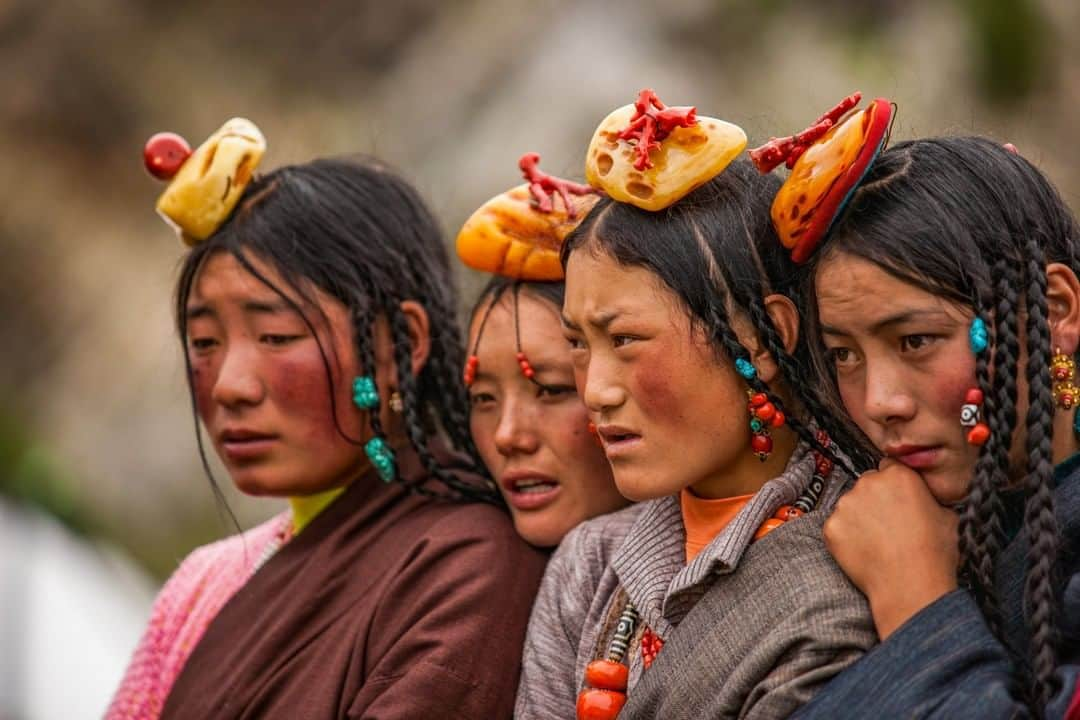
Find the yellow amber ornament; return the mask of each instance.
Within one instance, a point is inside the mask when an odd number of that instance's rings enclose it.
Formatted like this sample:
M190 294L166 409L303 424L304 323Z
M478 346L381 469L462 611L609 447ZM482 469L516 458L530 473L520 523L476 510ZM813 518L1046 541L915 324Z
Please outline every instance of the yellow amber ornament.
M632 104L617 108L602 121L592 137L586 156L586 179L589 184L602 190L617 201L629 203L649 211L657 211L672 204L717 175L740 154L747 144L746 132L734 124L706 116L697 116L698 122L692 127L677 127L648 155L653 167L642 170L635 169L635 141L619 139L619 134L630 124L636 113L636 106Z
M559 257L560 248L567 235L580 223L599 199L597 195L570 195L575 217L571 218L561 197L553 197L553 211L544 213L536 208L528 184L522 184L492 198L475 211L461 228L456 241L457 253L463 262L474 269L522 280L553 281L563 279L563 272Z
M157 201L157 212L176 228L182 240L190 246L207 239L229 216L251 179L255 169L266 149L266 142L261 132L253 122L242 118L234 118L227 122L188 157Z

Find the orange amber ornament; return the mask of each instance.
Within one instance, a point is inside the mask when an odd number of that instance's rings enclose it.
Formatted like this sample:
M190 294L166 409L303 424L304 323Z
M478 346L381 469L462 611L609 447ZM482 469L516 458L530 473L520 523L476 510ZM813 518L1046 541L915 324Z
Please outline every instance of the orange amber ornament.
M885 99L876 99L864 110L853 113L833 127L818 141L811 145L798 157L789 176L774 199L771 213L773 222L782 244L792 251L792 260L797 263L804 262L827 231L877 154L884 144L892 115L892 105Z
M620 692L600 689L585 689L578 697L576 708L577 720L615 720L626 701L626 695Z

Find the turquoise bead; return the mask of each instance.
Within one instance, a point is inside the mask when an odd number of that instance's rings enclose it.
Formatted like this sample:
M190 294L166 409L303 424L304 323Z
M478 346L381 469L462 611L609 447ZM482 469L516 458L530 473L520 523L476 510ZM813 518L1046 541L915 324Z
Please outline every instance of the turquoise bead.
M353 398L354 402L360 409L369 410L379 406L379 398L376 386L372 377L364 375L355 378L353 384Z
M395 465L393 452L381 437L372 437L365 445L365 452L380 477L383 481L388 483L394 480L395 474Z
M750 427L752 431L756 433L760 431L764 426L763 422L759 418L753 417L750 422Z
M984 351L988 345L988 332L985 323L982 318L976 317L972 322L969 331L969 344L973 353L978 354Z
M737 371L743 378L748 380L753 379L756 375L756 370L750 362L743 358L737 358L735 361L735 367Z

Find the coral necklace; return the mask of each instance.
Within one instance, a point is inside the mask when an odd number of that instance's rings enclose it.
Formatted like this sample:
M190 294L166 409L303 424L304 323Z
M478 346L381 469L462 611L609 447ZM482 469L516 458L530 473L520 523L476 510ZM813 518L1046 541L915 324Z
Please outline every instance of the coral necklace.
M615 720L625 703L629 676L629 666L623 662L641 618L633 604L628 602L620 617L606 657L589 663L585 672L586 688L579 694L576 705L576 720ZM814 474L807 488L792 505L782 506L774 515L763 523L754 536L755 542L784 523L800 516L813 509L824 490L826 479L833 468L833 462L822 453L816 451ZM643 662L646 669L650 666L663 646L663 640L647 627L643 630L640 642ZM817 439L823 447L829 448L830 440L824 432L818 430Z

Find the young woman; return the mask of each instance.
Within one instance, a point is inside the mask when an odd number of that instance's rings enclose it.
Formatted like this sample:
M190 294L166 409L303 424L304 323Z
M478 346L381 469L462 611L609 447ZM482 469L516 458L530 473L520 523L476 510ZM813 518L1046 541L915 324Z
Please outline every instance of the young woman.
M477 358L476 374L468 390L471 404L470 425L474 442L511 511L516 530L528 542L538 547L555 547L574 526L592 517L617 510L629 504L615 486L607 459L589 425L587 410L577 393L569 348L562 334L560 316L565 288L562 282L517 281L496 276L484 289L473 311L469 334L471 357ZM517 355L524 352L535 374L530 378L523 373Z
M590 188L547 175L538 169L539 155L527 152L518 162L527 182L491 198L466 221L456 241L459 258L470 267L495 274L478 298L471 314L465 376L471 406L470 425L476 446L511 511L518 533L536 547L555 547L570 529L589 518L619 509L629 503L616 489L608 464L576 389L568 344L563 337L560 316L565 290L558 250L567 234L577 225L598 198ZM553 197L561 187L567 190L560 198Z
M531 619L516 710L520 718L570 718L619 718L784 717L809 699L827 680L861 655L874 641L866 604L829 558L821 534L821 521L842 486L842 477L809 427L794 417L801 405L820 408L793 355L800 344L797 308L790 298L792 273L768 222L767 207L779 182L759 176L747 162L738 161L662 210L646 211L609 196L601 200L563 247L567 289L563 315L580 393L598 430L619 490L639 504L584 523L570 533L551 559ZM671 132L671 148L708 148L720 121L691 118L684 131ZM713 645L683 630L701 620L723 632ZM601 176L618 184L618 166L601 159ZM617 158L624 153L602 123L600 133ZM654 172L657 185L637 194L653 197L669 189ZM656 167L669 167L662 157L653 157Z
M318 160L256 177L185 258L177 290L177 315L195 410L234 483L246 493L290 498L291 510L253 530L194 551L171 577L157 600L149 626L109 713L109 718L370 717L505 717L510 714L526 620L545 558L520 540L490 487L476 475L460 373L464 354L455 328L448 260L434 219L413 188L377 161ZM250 150L237 151L226 138L207 155L202 147L184 165L159 204L190 241L202 233L196 221L219 211L192 198L216 199L251 172L230 168L216 192L202 192L222 162L250 163ZM204 172L185 175L189 162Z
M1028 160L994 142L978 138L942 138L901 143L881 153L854 192L849 207L811 258L808 277L830 383L855 423L884 458L878 471L863 474L824 527L828 546L847 575L867 596L882 644L831 683L799 717L922 717L965 718L1062 717L1074 692L1080 649L1080 474L1075 358L1080 342L1080 228L1054 188Z

